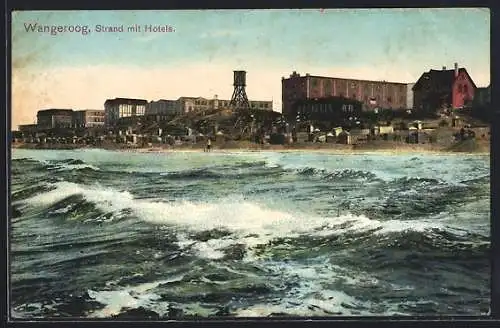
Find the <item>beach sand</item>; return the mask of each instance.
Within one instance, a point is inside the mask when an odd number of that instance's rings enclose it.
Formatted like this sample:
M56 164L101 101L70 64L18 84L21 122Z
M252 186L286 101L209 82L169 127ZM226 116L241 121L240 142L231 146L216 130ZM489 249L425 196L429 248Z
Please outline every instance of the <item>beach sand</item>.
M351 145L320 143L309 143L285 145L263 145L247 142L237 142L213 143L211 152L218 153L251 152L298 152L317 153L340 154L366 154L370 153L387 154L404 154L408 153L451 154L490 154L490 145L489 141L481 140L482 141L468 140L467 141L459 142L447 147L443 147L435 144L410 144L398 142L381 142L356 145ZM32 144L14 143L11 148L38 149L103 149L113 151L124 151L129 152L152 153L189 152L205 152L204 144L165 145L148 147L135 147L111 143L98 146L78 145L68 144L64 145L44 144L42 145Z

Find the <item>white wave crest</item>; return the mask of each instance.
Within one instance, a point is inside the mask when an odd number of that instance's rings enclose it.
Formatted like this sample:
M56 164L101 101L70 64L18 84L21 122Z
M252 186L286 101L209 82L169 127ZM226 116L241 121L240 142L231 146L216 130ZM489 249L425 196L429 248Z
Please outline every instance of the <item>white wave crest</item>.
M178 276L170 279L141 284L133 287L129 286L118 290L99 291L89 290L87 292L90 298L104 305L104 308L95 312L89 313L89 317L100 318L104 318L113 316L118 314L125 308L135 309L141 307L154 309L153 310L161 315L168 308L168 304L164 304L156 302L161 297L151 291L163 284L179 281L184 277L182 276Z
M184 246L196 243L192 248L198 251L201 256L215 259L223 257L221 250L237 243L243 243L250 248L267 243L276 238L294 238L306 235L322 237L339 234L371 231L380 234L410 230L422 231L434 228L443 228L442 223L434 221L400 221L396 220L384 221L374 220L362 215L358 216L349 213L335 217L325 217L298 212L292 213L270 208L264 205L240 199L224 199L211 202L190 202L186 201L172 202L165 202L137 199L128 191L120 191L110 188L104 188L100 186L88 186L67 182L58 182L55 189L25 200L29 205L50 205L69 196L78 194L104 212L119 212L125 210L130 210L139 218L147 222L155 224L180 227L186 230L199 232L213 230L228 230L232 235L203 242L180 238L179 244Z

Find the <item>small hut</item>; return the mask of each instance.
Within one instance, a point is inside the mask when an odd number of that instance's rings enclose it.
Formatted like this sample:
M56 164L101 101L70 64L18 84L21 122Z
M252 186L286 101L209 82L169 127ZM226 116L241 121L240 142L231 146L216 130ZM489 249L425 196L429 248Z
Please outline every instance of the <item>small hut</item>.
M338 134L337 139L338 140L337 142L341 144L351 144L351 138L350 133L346 131L343 131Z
M336 137L335 137L334 133L330 132L328 134L327 132L326 138L326 142L329 143L334 143L336 141Z
M225 136L223 132L222 131L218 131L215 135L215 141L218 142L224 142L225 140Z

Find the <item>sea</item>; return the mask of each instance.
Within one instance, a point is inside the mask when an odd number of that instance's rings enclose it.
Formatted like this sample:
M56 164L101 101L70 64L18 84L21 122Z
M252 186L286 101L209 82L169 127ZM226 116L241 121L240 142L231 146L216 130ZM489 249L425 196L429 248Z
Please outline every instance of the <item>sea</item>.
M119 318L129 320L258 317L402 316L486 315L490 302L490 155L413 153L407 154L372 153L342 154L311 152L133 152L92 149L70 150L41 150L13 149L11 158L10 279L10 314L13 319L62 318Z

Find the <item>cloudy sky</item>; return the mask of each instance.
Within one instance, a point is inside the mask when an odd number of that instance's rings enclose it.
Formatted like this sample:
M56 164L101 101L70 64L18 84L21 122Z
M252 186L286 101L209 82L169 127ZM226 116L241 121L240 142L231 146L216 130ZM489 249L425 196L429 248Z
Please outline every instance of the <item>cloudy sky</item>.
M273 100L275 110L281 111L281 78L294 72L318 75L413 83L423 72L432 68L453 67L454 62L467 69L478 86L487 86L490 81L490 15L488 9L404 9L324 10L302 10L129 11L15 12L12 18L12 123L14 128L19 124L34 123L37 110L47 108L71 108L75 109L102 108L106 98L125 97L153 100L162 98L175 99L181 96L197 96L230 99L232 94L233 70L247 70L247 96L255 100ZM30 30L35 22L40 26L88 26L90 33L68 32L55 35ZM128 32L128 26L141 25L172 26L173 32ZM97 32L96 25L123 26L124 32L111 33Z

